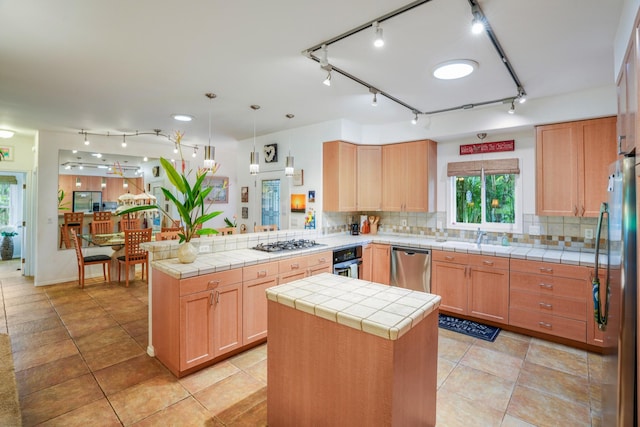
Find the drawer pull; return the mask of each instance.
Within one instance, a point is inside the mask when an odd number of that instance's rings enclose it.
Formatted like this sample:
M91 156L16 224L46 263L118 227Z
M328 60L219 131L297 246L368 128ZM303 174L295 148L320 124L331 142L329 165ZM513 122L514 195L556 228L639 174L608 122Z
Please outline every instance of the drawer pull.
M553 289L553 285L551 284L541 283L539 284L540 288L542 288L551 290Z
M483 264L491 266L495 265L494 264L494 262L486 260L485 261L484 259Z
M552 329L552 324L551 324L544 322L540 321L539 324L539 326L544 327L542 328Z
M209 304L210 306L213 305L213 292L211 292L210 295L209 300Z
M540 309L541 308L548 309L552 309L552 304L545 303L543 302L539 302Z
M257 272L257 277L266 277L267 275L267 271L265 270L261 270Z
M324 263L326 262L326 258L322 257L324 258L319 258L318 261L320 263Z
M299 269L299 264L297 263L293 264L291 264L290 267L292 270Z
M452 261L456 258L452 256L445 256L444 258L449 261Z
M215 301L217 305L219 302L219 298L220 292L216 290L215 293Z
M211 288L216 287L220 284L220 280L210 280L208 283L208 288Z
M542 272L551 274L553 273L553 269L551 268L547 268L541 267L538 269Z

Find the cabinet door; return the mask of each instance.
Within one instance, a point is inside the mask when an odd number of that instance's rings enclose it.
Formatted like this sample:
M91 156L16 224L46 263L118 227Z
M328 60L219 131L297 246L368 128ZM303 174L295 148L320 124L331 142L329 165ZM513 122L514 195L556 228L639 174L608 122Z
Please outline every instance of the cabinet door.
M381 210L381 192L382 176L381 172L382 158L382 150L381 146L357 146L357 210Z
M467 314L468 297L467 284L467 272L468 268L466 264L458 264L439 261L434 261L432 267L432 292L442 297L440 310L454 314Z
M372 244L372 276L371 281L388 285L390 282L390 246L383 244Z
M213 298L213 291L206 291L193 294L180 298L180 370L185 370L191 368L209 360L214 357L213 330L213 312L212 308Z
M75 178L71 175L59 175L59 189L64 190L64 196L63 200L59 204L59 206L65 208L60 211L62 213L66 211L71 211L72 207L72 193L75 189Z
M536 215L563 216L574 216L578 214L578 172L577 168L578 148L577 142L579 130L572 122L552 125L536 127Z
M356 188L357 158L356 145L340 141L332 141L323 143L323 210L328 211L356 211Z
M245 345L267 337L267 306L266 289L277 285L277 276L270 276L263 278L243 282L243 344Z
M306 269L304 270L296 270L281 274L279 277L278 284L283 284L287 283L307 277L307 273Z
M582 146L578 172L583 184L579 188L579 193L580 202L578 215L586 217L598 217L601 203L608 200L607 186L609 171L609 165L617 159L616 142L616 117L609 117L600 119L590 120L581 122L582 130Z
M231 285L223 286L213 291L213 335L214 357L221 355L242 346L242 284Z
M435 162L435 152L430 153L430 150L435 151L435 144L431 144L427 141L414 141L416 142L406 143L405 154L406 176L404 185L405 193L404 210L410 212L427 212L431 208L435 208L435 179L430 179L429 168L429 160L431 156Z
M373 250L373 246L370 244L366 245L363 245L362 250L362 270L361 268L362 275L361 279L369 281L372 281L372 270L373 258L372 254Z
M405 197L405 144L391 144L382 147L382 211L402 211L404 207Z
M502 323L508 324L509 299L509 270L499 269L488 267L483 267L471 266L469 274L470 278L469 283L469 314L475 317Z

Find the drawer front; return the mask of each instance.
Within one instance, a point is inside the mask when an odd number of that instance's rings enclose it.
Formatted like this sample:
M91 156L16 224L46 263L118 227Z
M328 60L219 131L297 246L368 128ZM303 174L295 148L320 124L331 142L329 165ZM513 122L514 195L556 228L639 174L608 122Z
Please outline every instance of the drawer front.
M433 250L432 253L432 257L433 261L438 261L455 263L464 264L468 264L469 259L469 255L465 253L454 252L446 251L437 251Z
M530 261L515 259L511 259L511 271L518 271L526 273L531 273L554 277L562 277L587 280L589 279L590 269L588 267L544 262Z
M279 261L278 264L278 270L280 274L298 271L302 271L306 270L308 263L307 257L294 257L296 258L291 258Z
M184 279L180 281L180 296L187 295L194 293L213 289L230 284L242 282L243 273L241 268L208 274L196 277Z
M587 309L587 303L585 299L573 299L544 295L512 289L510 293L510 306L516 308L548 314L565 317L581 321L586 321Z
M510 288L523 290L544 295L559 296L580 299L585 299L589 285L588 280L580 279L573 279L518 272L511 270Z
M243 270L243 281L249 280L258 279L270 276L274 276L278 274L278 261L272 261L274 262L261 263L256 265L244 267Z
M327 251L318 253L307 256L307 263L308 267L312 267L322 265L332 265L333 260L332 259L333 255L333 251Z
M548 314L514 308L511 308L509 312L509 324L515 326L525 328L529 330L565 338L581 342L586 342L586 322L555 316Z
M500 269L509 269L509 258L502 257L484 256L482 255L468 254L469 259L468 261L470 265Z

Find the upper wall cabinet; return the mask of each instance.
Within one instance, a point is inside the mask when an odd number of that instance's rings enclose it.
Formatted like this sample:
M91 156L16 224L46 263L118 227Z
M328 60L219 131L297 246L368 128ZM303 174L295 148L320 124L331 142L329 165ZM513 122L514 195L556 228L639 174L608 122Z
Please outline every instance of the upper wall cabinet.
M618 153L622 154L630 153L636 147L637 141L636 135L638 104L637 65L637 27L632 33L628 48L619 74L617 83L618 117L617 129L618 137Z
M323 143L323 211L356 211L356 188L357 182L356 178L357 162L357 145L341 141L332 141Z
M386 145L382 147L382 211L421 212L435 211L436 203L437 146L435 141L426 140Z
M382 176L381 172L382 158L382 146L360 145L357 148L357 210L363 211L364 210L381 210L381 192Z
M608 200L607 187L609 165L617 159L616 134L616 117L605 118L547 125L536 127L536 215L563 216L598 217L601 202Z

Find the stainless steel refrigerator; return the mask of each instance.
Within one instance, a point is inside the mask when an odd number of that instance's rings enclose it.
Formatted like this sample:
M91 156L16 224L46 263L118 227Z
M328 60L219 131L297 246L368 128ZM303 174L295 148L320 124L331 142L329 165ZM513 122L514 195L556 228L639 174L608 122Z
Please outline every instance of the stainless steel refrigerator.
M73 199L72 208L74 212L86 212L88 213L100 211L102 206L102 192L98 191L73 191Z
M593 307L597 325L604 333L605 354L603 364L602 404L603 426L637 426L637 291L636 184L635 157L627 156L612 164L610 170L608 187L609 193L609 202L603 204L598 222L597 241L600 242L601 231L607 233L606 251L600 249L596 243L596 265L599 258L601 272L605 267L607 272L598 284L597 273L593 285ZM608 212L607 228L603 231L603 216Z

